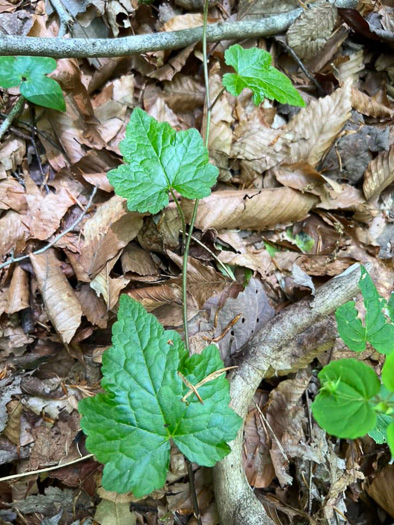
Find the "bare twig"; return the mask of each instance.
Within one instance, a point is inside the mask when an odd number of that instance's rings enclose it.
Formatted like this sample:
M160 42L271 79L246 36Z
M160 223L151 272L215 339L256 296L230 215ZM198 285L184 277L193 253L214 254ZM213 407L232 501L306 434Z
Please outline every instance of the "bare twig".
M88 203L83 211L72 225L65 230L49 243L42 248L33 252L30 254L24 255L16 258L12 257L7 261L0 265L0 269L7 267L11 264L20 262L24 260L29 259L30 255L37 255L43 253L47 250L53 246L64 236L71 231L79 224L90 208L97 191L97 187L94 187L89 199Z
M59 17L60 26L59 27L59 31L57 36L60 38L66 36L67 31L71 30L74 23L74 20L67 10L64 6L61 0L50 0L51 3L54 9L57 13Z
M153 51L179 49L202 40L203 27L199 27L180 31L155 33L112 39L67 39L12 36L1 36L0 41L0 55L7 56L27 55L32 56L50 56L54 58L116 57L125 56ZM217 42L221 40L242 39L254 37L265 37L278 34L286 30L303 11L302 7L288 12L260 19L238 22L212 24L207 27L207 42ZM358 0L336 0L336 6L342 8L354 8L358 5Z
M81 457L66 463L33 471L24 472L19 474L12 475L0 478L0 482L10 481L16 479L18 479L29 476L44 473L62 468L66 467L85 460L93 457L93 454L88 454L88 455Z
M11 125L14 120L21 111L23 110L25 102L25 99L21 94L18 100L2 123L0 127L0 140L1 140Z

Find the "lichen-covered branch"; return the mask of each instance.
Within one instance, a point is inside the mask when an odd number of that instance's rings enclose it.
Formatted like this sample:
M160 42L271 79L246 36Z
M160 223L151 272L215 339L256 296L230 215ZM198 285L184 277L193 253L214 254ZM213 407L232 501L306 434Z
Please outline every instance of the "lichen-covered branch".
M339 307L357 294L361 267L357 264L349 270L334 278L317 290L315 299L311 302L302 301L283 310L258 333L248 343L239 367L230 377L231 404L235 411L244 419L257 387L267 373L271 374L296 367L301 360L306 367L304 351L294 352L294 345L290 344L294 338L315 324L325 319ZM268 517L264 508L251 490L244 473L241 457L243 440L243 429L241 429L236 439L231 445L232 451L226 458L215 466L214 471L216 500L222 525L274 525L273 521Z
M49 56L55 58L68 58L75 57L79 58L96 57L118 57L160 50L169 50L183 48L195 42L201 41L203 28L199 27L196 28L171 32L162 32L112 39L65 39L10 36L0 36L0 55L7 56L27 55L32 56ZM277 34L286 30L304 10L301 8L257 20L212 24L207 27L207 42L217 42L221 40L239 40L254 37L265 37ZM336 6L351 8L357 6L357 0L336 0Z

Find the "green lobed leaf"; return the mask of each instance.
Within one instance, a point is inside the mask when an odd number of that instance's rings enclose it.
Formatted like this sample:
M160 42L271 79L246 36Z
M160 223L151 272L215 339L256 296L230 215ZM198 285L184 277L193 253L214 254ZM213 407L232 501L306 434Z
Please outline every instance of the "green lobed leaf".
M217 347L210 345L200 354L189 358L179 335L173 331L165 331L155 317L147 312L139 303L124 294L120 300L118 319L113 328L113 346L104 353L102 370L103 376L102 385L106 393L82 400L78 405L82 415L81 426L87 436L87 447L105 466L103 476L103 488L121 493L132 491L136 497L141 497L164 485L170 458L170 439L192 461L207 466L212 466L230 452L227 442L234 439L242 421L228 406L230 401L229 385L224 375L201 386L198 391L204 401L202 405L194 394L188 398L189 405L181 400L188 389L177 374L178 369L192 384L196 384L208 375L223 367Z
M259 105L265 98L276 100L281 103L304 107L305 103L299 93L293 86L289 78L285 75L270 65L272 59L270 54L262 49L256 48L245 49L237 44L228 48L225 53L225 60L227 65L231 66L235 69L236 73L228 73L223 76L223 85L231 95L237 96L242 92L244 88L249 88L253 93L253 98L255 105Z
M393 352L387 356L382 370L382 381L386 389L391 392L394 392L394 352Z
M45 76L56 68L56 60L44 57L37 57L21 56L19 57L0 57L0 87L8 88L20 85L20 93L27 99L35 104L65 112L65 104L61 88L56 81Z
M343 305L336 310L336 316L339 333L344 342L348 345L351 350L359 352L366 349L366 342L369 342L378 352L387 354L394 350L394 324L388 322L382 310L387 306L385 300L379 295L371 278L365 268L361 266L361 276L359 284L363 297L366 310L365 321L365 326L363 326L361 321L358 317L358 313L355 307L355 303L351 301Z
M331 363L323 368L318 376L322 384L322 388L312 405L312 411L317 423L329 433L339 437L353 439L364 435L376 426L376 413L368 401L380 391L380 382L374 371L362 362L352 359L342 359Z
M389 446L391 454L391 455L394 459L394 422L391 422L387 429L387 442Z
M376 443L381 444L387 443L387 429L393 419L390 415L383 414L377 413L377 421L374 429L367 433Z
M131 211L157 213L169 203L168 192L174 190L178 192L184 197L190 199L199 199L209 195L211 187L215 184L218 174L218 169L209 162L209 156L199 132L195 129L177 132L167 123L160 123L141 109L137 108L133 112L126 130L126 137L120 144L120 149L126 163L108 173L108 179L114 187L117 194L127 199L128 207Z
M390 296L390 298L388 302L388 309L391 320L394 324L394 292L392 292Z

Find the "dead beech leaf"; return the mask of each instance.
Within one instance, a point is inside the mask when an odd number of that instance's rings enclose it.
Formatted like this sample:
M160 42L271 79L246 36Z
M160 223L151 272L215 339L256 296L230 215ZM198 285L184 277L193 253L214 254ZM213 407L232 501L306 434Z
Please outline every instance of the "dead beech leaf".
M75 201L70 194L65 188L61 188L57 193L49 193L43 195L31 178L28 176L25 177L26 191L26 195L29 211L29 226L31 237L35 239L45 240L55 233L59 226L61 220L69 208L75 204Z
M189 111L202 106L204 102L205 89L202 83L193 77L181 74L177 74L171 82L164 82L164 89L163 100L175 111Z
M394 181L394 146L391 146L390 150L382 152L374 159L369 164L364 175L363 189L365 196L368 200L378 195Z
M13 178L9 177L9 178L0 181L0 209L5 210L10 209L21 212L26 211L27 206L26 201L25 192L23 186Z
M123 252L121 258L123 273L126 274L129 272L143 276L150 276L159 275L158 266L154 262L149 252L143 249L136 243L129 243Z
M228 251L221 251L218 257L221 262L236 266L245 267L253 270L259 272L263 278L273 272L275 268L273 265L271 256L268 254L267 250L252 250L246 253L239 254Z
M96 292L98 296L102 296L107 306L108 310L113 309L117 303L119 299L120 292L126 287L130 280L122 276L114 278L109 276L109 271L105 266L96 276L90 284L90 287Z
M4 216L0 218L0 258L2 258L12 250L17 254L22 252L25 246L29 234L29 230L27 226L27 217L11 210L2 215Z
M141 214L128 212L125 199L114 196L99 207L94 215L86 221L83 229L84 237L84 243L81 249L81 262L87 273L92 277L96 276L109 260L113 259L130 241L136 237L140 230L143 223Z
M286 35L288 44L297 54L302 59L309 60L315 56L324 46L330 37L335 25L337 17L337 8L332 4L326 2L316 6L312 9L305 10L295 21L288 30Z
M14 138L16 139L8 140L0 145L0 179L3 179L7 177L7 172L16 171L18 167L21 163L26 153L26 145L25 141L19 138Z
M71 170L74 175L79 178L81 177L92 185L97 187L101 190L111 193L113 192L113 188L109 182L106 173L110 170L119 166L119 162L105 150L90 150L81 160L72 166Z
M8 294L8 303L6 309L7 314L12 314L26 308L30 307L29 301L29 297L30 293L29 288L29 281L27 272L18 265L14 270L11 281Z
M347 121L351 115L351 82L346 82L343 87L336 90L333 94L312 102L307 108L303 108L290 122L286 129L287 134L293 134L292 142L290 146L290 153L286 160L289 164L301 162L307 162L312 166L316 166L322 158L339 134Z
M384 105L366 94L355 88L353 88L351 94L351 98L353 109L364 115L376 118L386 119L393 118L394 114L394 110Z
M186 63L187 60L193 51L197 44L192 44L179 52L176 56L169 59L165 65L147 75L148 77L156 79L160 81L171 81L176 74L179 73Z
M209 228L224 229L261 230L265 228L302 220L306 218L311 208L318 202L318 198L312 195L304 194L288 188L274 188L272 189L263 189L259 191L241 191L235 190L215 192L208 197L200 201L196 222L196 227L205 230ZM194 204L190 201L182 200L182 206L189 221Z
M367 491L370 497L374 499L393 519L394 517L394 502L392 496L394 492L394 465L386 465L377 475L369 487L367 487Z
M200 13L189 13L185 14L176 16L164 24L163 29L165 31L175 31L194 28L195 27L199 27L203 25L203 15Z
M333 67L334 75L337 80L341 86L346 80L350 79L355 83L359 80L360 74L365 68L364 50L362 49L344 56L340 56L335 60L333 62Z
M166 104L162 97L158 96L147 112L159 122L167 122L173 127L178 130L182 129L183 127L178 117L174 111Z
M83 314L87 317L88 321L97 326L101 328L107 328L108 314L107 308L104 302L91 287L87 284L83 284L80 289L79 293L77 294L81 305Z
M37 280L39 289L48 314L54 327L64 343L69 343L74 335L81 322L82 310L81 306L70 284L61 269L60 263L55 254L54 249L48 249L43 253L38 255L30 254L30 258Z

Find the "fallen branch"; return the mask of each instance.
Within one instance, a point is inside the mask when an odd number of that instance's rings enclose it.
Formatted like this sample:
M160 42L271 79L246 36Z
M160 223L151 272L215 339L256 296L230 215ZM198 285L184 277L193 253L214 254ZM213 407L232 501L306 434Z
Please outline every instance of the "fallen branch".
M166 32L138 35L114 39L67 39L45 38L13 36L0 36L0 55L9 56L27 55L32 56L49 56L55 58L119 57L161 50L172 50L186 47L202 39L203 27L171 32ZM256 20L227 23L210 24L207 29L207 42L217 42L223 40L237 40L255 37L268 37L285 31L304 10L300 8L288 12ZM339 7L351 8L357 6L357 0L336 0L335 4Z
M306 357L301 347L297 353L290 341L309 328L325 319L339 307L357 294L360 275L360 265L357 264L319 288L313 301L301 301L283 310L252 338L245 349L243 359L238 369L230 375L231 406L244 420L255 392L265 375L295 368L300 361L306 366ZM236 439L230 445L232 449L231 453L214 467L214 485L219 514L223 525L274 525L247 482L242 463L243 429L240 429ZM311 355L310 362L315 356Z
M21 94L18 100L4 120L0 127L0 140L1 140L11 125L14 120L17 116L23 109L26 101L24 97Z

